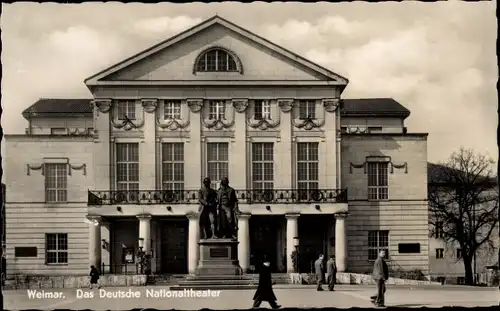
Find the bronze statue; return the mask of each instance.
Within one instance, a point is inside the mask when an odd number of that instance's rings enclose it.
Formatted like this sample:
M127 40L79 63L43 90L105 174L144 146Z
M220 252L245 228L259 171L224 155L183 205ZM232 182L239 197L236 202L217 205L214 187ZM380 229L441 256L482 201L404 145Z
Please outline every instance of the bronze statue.
M238 229L237 226L236 214L239 212L238 206L238 202L235 190L229 186L229 181L227 177L221 180L221 187L219 188L217 197L218 207L217 211L218 213L218 231L217 235L221 238L229 238L236 239L236 234Z
M201 234L203 239L216 238L216 226L215 226L217 210L217 192L211 188L211 182L210 178L205 178L203 181L203 187L199 191L198 197L200 205L199 209L200 215L200 220Z

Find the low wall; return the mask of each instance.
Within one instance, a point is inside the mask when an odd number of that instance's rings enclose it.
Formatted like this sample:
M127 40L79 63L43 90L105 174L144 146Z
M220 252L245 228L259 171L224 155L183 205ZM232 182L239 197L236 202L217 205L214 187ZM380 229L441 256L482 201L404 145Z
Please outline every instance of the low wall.
M336 278L337 284L356 284L371 285L375 285L375 281L373 279L371 275L350 273L337 273ZM441 285L441 283L437 282L422 280L415 280L395 278L390 278L386 281L386 285ZM316 276L313 274L305 274L292 273L290 276L290 284L316 284ZM326 280L326 274L325 277Z
M25 276L19 277L19 276L11 280L6 280L4 289L32 289L55 288L82 288L90 286L90 280L89 276L37 276L29 277ZM102 275L99 280L99 285L104 286L145 286L147 282L147 275Z

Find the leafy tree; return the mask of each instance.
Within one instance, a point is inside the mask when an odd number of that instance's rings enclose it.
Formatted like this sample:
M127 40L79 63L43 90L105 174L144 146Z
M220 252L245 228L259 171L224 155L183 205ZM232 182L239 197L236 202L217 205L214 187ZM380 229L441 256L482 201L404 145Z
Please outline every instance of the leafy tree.
M492 233L498 224L498 189L496 181L491 169L495 163L484 155L478 154L472 150L460 149L460 151L453 153L448 160L440 165L430 164L429 171L429 221L431 225L431 236L442 239L447 243L460 245L465 271L465 281L467 285L473 285L474 281L472 265L475 252L485 246L493 247Z

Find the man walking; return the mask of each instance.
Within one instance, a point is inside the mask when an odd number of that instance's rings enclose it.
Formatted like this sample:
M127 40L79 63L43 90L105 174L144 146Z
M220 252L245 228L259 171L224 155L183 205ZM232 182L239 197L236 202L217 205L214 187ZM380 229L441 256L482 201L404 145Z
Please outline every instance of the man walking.
M336 277L337 269L335 261L335 256L333 255L331 255L329 260L327 262L327 277L328 287L329 291L334 291L334 287L336 283Z
M257 308L261 305L262 301L267 301L273 309L277 309L281 307L277 302L277 299L273 291L272 286L273 284L269 261L265 260L265 261L260 269L259 274L259 280L258 287L254 295L253 299L254 301L253 308Z
M388 267L384 259L386 255L384 250L379 251L379 257L375 261L373 271L373 279L375 280L377 287L377 292L376 296L372 296L371 299L372 303L379 307L385 307L385 297L384 297L386 289L385 282L389 277L388 271Z
M323 291L322 284L324 276L324 271L323 256L321 253L318 258L315 262L315 272L317 280L317 291Z

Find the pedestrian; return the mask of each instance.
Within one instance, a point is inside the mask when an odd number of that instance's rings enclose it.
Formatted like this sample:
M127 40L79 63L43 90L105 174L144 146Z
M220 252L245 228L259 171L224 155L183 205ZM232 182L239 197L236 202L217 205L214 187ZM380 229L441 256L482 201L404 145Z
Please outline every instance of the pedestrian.
M385 297L386 288L385 283L389 277L388 268L387 264L384 259L386 255L385 251L381 250L379 253L379 256L375 261L373 269L373 279L375 280L377 287L377 295L371 296L371 300L376 306L381 307L385 306Z
M327 263L327 279L329 291L334 291L334 289L336 282L336 277L337 269L335 261L335 256L331 254L330 258Z
M324 277L324 273L323 254L320 254L318 258L315 262L315 272L317 280L317 291L323 291L322 285Z
M96 267L92 265L90 268L90 275L89 273L90 279L90 289L94 288L93 287L93 285L97 285L97 288L100 289L100 285L98 283L99 278L100 274Z
M253 308L258 308L263 301L267 301L273 309L277 309L281 307L281 306L277 304L277 299L273 291L272 286L273 285L270 267L270 262L266 260L260 268L259 275L259 281L258 286L253 298L254 301Z

